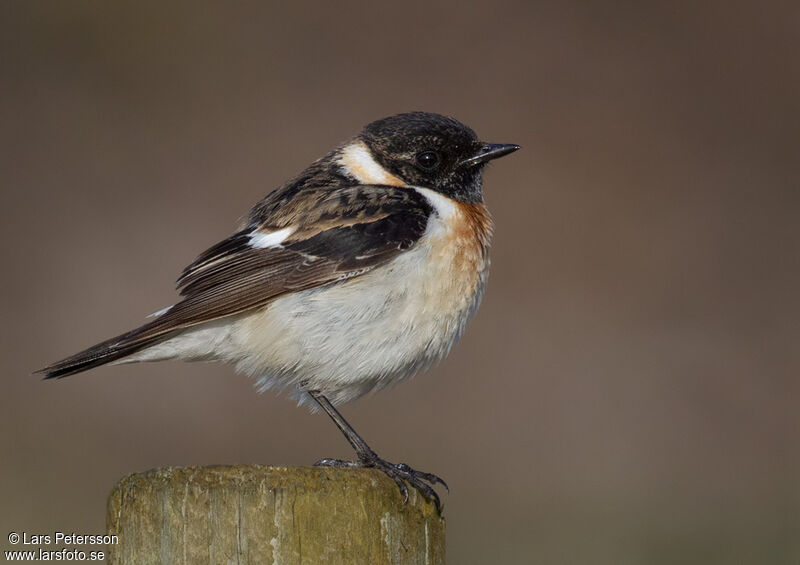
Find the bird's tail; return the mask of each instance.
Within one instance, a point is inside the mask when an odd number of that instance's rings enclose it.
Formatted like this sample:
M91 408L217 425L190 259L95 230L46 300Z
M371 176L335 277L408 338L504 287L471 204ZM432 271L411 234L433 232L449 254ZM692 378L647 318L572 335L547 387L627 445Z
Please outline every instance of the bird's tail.
M37 371L34 373L43 374L45 379L61 378L85 371L95 367L119 360L166 339L172 335L174 328L165 328L158 319L135 329L100 343Z

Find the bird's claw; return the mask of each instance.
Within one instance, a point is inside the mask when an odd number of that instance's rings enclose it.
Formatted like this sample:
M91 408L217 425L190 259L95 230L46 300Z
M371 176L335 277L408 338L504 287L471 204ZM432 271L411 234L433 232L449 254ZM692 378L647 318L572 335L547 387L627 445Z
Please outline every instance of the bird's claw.
M426 499L433 500L440 513L442 509L440 499L433 486L441 483L449 493L449 488L445 481L434 474L415 470L405 463L395 464L384 460L373 454L357 461L348 461L336 459L325 458L316 462L314 466L346 467L350 468L354 467L373 468L381 471L394 480L400 490L406 504L409 498L408 485L410 485L419 491Z
M428 473L420 471L416 471L405 463L396 464L397 470L413 473L421 479L433 485L440 484L449 492L449 487L445 481L440 477L432 473Z

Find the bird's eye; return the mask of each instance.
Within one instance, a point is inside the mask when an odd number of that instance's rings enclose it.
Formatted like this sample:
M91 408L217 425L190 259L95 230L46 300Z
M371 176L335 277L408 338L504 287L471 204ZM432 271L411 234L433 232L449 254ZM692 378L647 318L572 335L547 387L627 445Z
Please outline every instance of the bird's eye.
M424 151L416 154L416 161L420 168L426 171L432 171L438 166L440 161L439 156L436 152L432 151Z

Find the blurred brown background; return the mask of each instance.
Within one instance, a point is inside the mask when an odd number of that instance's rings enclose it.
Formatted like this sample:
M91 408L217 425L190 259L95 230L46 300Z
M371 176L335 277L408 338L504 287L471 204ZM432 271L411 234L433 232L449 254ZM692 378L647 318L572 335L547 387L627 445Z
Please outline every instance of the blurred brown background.
M123 474L156 466L225 463L308 464L322 456L348 457L350 449L330 422L272 394L256 395L249 381L226 366L178 363L104 368L58 382L43 382L30 371L139 323L145 315L173 302L172 281L195 255L227 234L255 201L372 119L417 108L454 115L491 141L520 143L525 149L489 168L485 195L497 222L490 287L478 316L445 363L410 382L343 408L345 413L382 455L444 475L453 491L445 500L450 563L797 563L800 559L800 300L799 65L800 11L795 3L599 3L547 2L241 3L63 2L7 1L0 8L0 177L2 181L2 393L0 397L0 547L8 549L7 532L103 531L106 494Z

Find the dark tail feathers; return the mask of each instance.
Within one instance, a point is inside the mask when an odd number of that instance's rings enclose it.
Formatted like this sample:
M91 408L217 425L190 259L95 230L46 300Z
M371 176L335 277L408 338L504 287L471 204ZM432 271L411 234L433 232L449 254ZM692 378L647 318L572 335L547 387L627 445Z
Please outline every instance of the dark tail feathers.
M107 340L34 372L43 375L45 379L66 377L128 356L169 337L172 332L164 329L159 319L138 328Z

